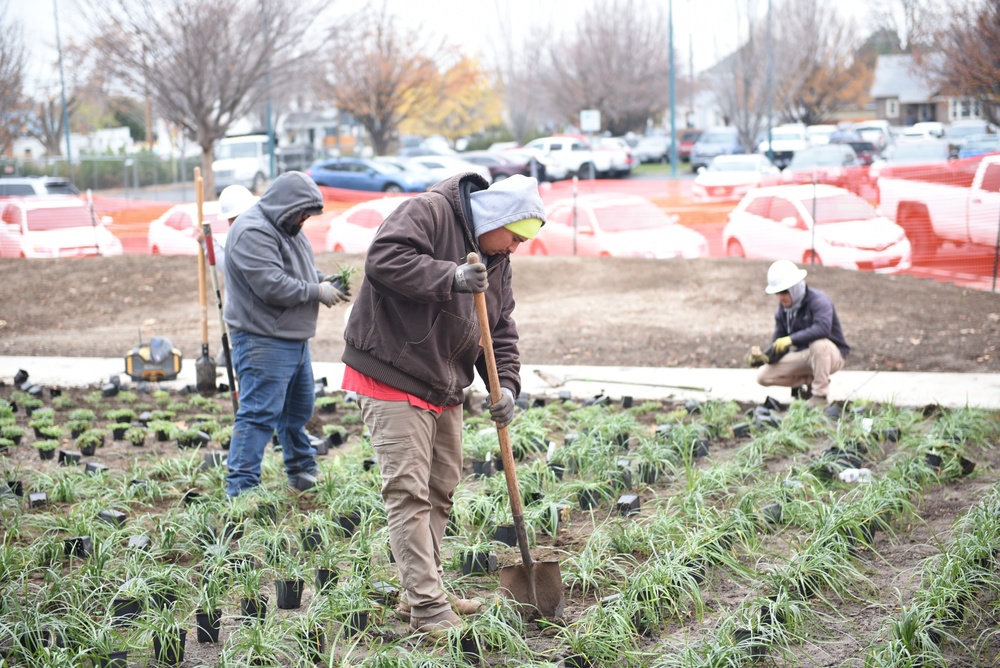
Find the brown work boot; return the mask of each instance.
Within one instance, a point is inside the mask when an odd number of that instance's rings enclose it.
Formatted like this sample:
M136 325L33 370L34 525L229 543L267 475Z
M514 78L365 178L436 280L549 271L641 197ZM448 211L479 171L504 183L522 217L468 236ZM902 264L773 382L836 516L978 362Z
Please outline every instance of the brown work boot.
M466 616L478 614L482 609L484 605L482 601L471 599L459 598L447 593L447 595L453 610L460 615Z
M409 627L413 632L424 634L434 639L439 639L445 637L450 629L461 626L461 619L450 609L441 613L427 617L419 617L411 615L409 623Z
M453 611L460 615L466 616L478 614L484 606L483 602L477 600L460 598L447 594L448 599L451 604ZM396 616L403 622L409 622L411 617L411 609L409 604L404 595L395 609Z
M825 408L828 403L826 396L814 395L805 403L808 408Z

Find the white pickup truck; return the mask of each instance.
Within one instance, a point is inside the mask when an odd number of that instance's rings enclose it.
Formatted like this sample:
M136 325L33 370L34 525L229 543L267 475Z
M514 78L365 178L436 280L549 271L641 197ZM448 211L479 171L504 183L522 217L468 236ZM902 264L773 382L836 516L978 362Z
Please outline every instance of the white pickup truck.
M983 157L977 166L975 160L956 160L946 166L903 166L885 169L879 176L880 208L883 214L893 220L904 229L911 242L914 261L931 259L942 242L994 246L997 242L1000 219L1000 155Z

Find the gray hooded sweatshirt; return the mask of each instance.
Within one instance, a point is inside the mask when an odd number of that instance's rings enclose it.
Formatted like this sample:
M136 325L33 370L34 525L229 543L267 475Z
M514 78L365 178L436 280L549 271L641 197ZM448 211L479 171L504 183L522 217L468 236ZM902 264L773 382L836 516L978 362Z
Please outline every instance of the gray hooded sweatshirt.
M324 275L316 267L312 248L307 238L293 226L304 211L314 215L322 212L323 202L321 193L315 183L305 174L293 171L280 174L256 204L236 219L227 236L224 272L226 284L224 319L231 328L269 337L291 340L307 340L315 335L318 312L318 284Z

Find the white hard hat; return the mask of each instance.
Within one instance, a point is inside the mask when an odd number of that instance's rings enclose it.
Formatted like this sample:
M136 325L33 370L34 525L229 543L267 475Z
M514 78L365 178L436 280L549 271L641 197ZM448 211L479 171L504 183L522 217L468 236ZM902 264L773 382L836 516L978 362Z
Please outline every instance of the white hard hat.
M775 294L786 291L804 279L807 274L806 270L798 268L795 263L787 260L778 260L770 265L767 275L768 284L765 288L765 292L769 294Z
M230 185L223 189L220 195L219 200L220 210L218 218L232 220L247 210L255 204L258 198L253 195L248 188L241 185Z

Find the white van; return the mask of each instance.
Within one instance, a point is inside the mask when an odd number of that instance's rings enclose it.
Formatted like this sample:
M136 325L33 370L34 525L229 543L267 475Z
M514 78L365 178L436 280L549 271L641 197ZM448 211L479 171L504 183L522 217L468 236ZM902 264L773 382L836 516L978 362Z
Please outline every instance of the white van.
M234 184L243 185L258 195L262 194L266 186L270 173L270 160L268 134L255 134L229 137L219 140L215 147L212 168L215 179L215 188L217 196L226 187Z

